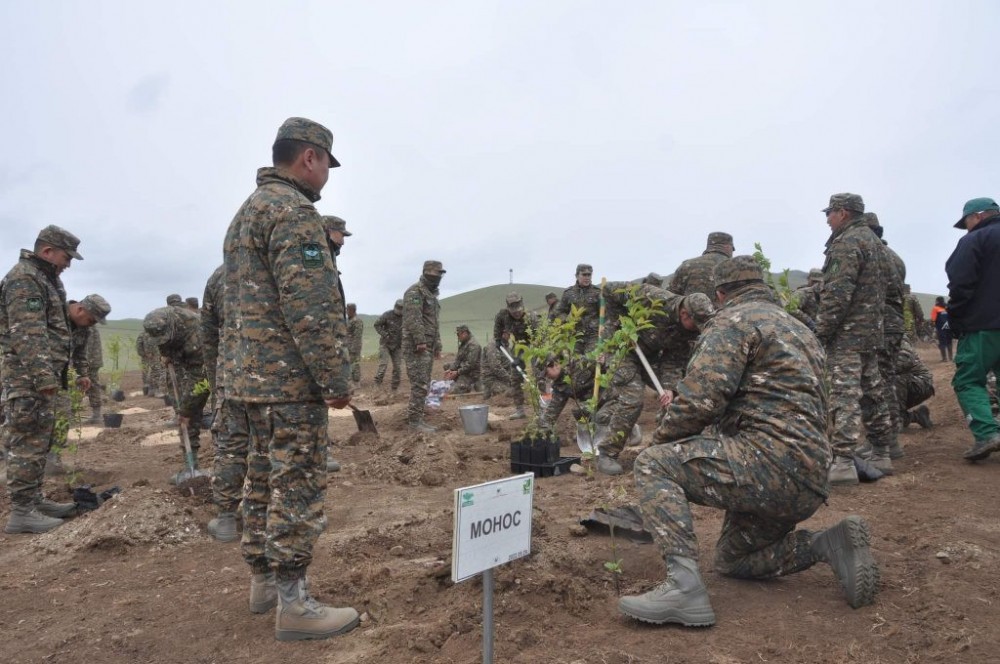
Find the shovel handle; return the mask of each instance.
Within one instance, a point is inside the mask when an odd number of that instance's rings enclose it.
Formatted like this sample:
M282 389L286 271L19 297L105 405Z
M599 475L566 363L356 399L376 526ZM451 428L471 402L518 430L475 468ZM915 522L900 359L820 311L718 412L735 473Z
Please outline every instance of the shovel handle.
M182 421L178 412L179 429L185 452L186 461L192 474L195 475L195 468L193 450L190 441L186 424ZM176 407L179 409L180 405L179 392L177 381L174 369L172 364L168 363L166 367L173 389Z
M635 351L654 386L658 395L662 397L664 393L664 389L652 369L645 355L637 343L635 346Z

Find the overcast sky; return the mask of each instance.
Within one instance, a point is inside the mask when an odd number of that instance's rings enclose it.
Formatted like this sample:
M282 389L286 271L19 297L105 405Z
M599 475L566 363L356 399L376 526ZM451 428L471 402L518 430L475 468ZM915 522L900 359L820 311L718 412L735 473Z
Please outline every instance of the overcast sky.
M339 259L348 296L364 314L384 311L418 277L423 259L440 259L447 269L442 296L507 281L510 267L516 282L569 286L577 262L593 263L597 277L630 278L652 271L669 273L684 259L701 253L709 230L731 231L740 254L759 241L776 269L819 267L829 230L821 211L832 192L856 191L882 220L890 245L907 261L909 282L917 292L945 292L944 264L961 233L951 228L967 198L1000 195L997 64L993 52L1000 2L664 2L506 1L398 2L36 2L7 0L0 5L0 110L5 146L0 152L0 275L47 223L62 225L82 238L82 256L63 277L71 298L99 291L113 304L112 318L141 317L172 292L201 297L207 277L221 261L222 238L234 213L253 189L256 168L268 165L275 132L286 116L306 116L330 127L341 168L333 170L317 209L344 217L353 233Z

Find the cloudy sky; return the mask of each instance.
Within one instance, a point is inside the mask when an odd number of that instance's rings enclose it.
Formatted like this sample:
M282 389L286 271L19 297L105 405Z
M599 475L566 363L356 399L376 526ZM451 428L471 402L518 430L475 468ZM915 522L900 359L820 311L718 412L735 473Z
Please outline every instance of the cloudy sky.
M629 278L651 271L671 272L681 260L701 253L709 230L730 230L741 253L759 241L775 267L819 267L829 230L821 213L831 192L857 191L882 220L888 241L906 261L914 291L945 292L944 262L961 233L951 228L967 198L1000 195L996 167L1000 86L992 50L1000 5L990 1L680 2L527 1L190 2L8 1L0 4L0 115L6 141L0 157L0 258L11 264L45 224L56 223L80 235L84 258L63 275L71 298L99 291L114 305L113 318L142 316L172 292L201 296L206 278L220 262L224 228L254 186L255 170L268 164L275 130L290 115L308 116L332 128L341 168L333 171L317 209L344 217L354 233L339 260L349 296L364 314L384 311L417 278L423 259L439 258L447 268L442 295L505 282L511 268L516 282L569 286L577 262L593 262L598 277Z

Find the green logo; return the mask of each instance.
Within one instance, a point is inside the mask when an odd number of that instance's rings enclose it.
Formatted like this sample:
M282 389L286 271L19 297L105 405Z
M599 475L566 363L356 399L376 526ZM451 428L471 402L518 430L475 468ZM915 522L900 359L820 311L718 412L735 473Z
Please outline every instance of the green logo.
M532 485L532 480L533 479L529 478L524 480L523 487L523 495L527 495L531 493Z
M323 266L323 259L322 250L319 244L315 243L307 243L302 245L303 266L307 268L315 268Z
M462 507L472 506L474 502L474 494L471 492L464 492L462 495L462 504L461 502Z
M35 297L29 297L26 302L27 310L31 312L38 312L42 310L42 299Z

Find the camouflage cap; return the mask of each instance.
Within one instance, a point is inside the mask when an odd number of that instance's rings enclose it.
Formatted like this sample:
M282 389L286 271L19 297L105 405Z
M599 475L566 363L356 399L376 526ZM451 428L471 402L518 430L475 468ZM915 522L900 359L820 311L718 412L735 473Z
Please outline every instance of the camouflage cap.
M824 275L822 269L818 268L813 268L809 270L808 276L808 280L810 283L822 281L824 280Z
M78 237L66 230L56 225L49 225L42 229L39 233L36 241L65 250L72 258L83 261L83 257L76 251L81 241Z
M79 303L95 320L97 323L106 324L106 318L111 310L109 303L101 296L97 294L90 294L82 299Z
M157 346L161 346L167 343L173 335L174 325L174 313L170 306L156 309L146 315L143 321L143 328L153 344Z
M325 215L321 218L323 219L324 229L328 232L333 231L337 231L341 233L345 236L350 236L353 234L346 229L346 221L336 216L330 215Z
M828 207L821 211L827 213L832 210L837 209L849 210L861 213L865 212L865 206L861 196L853 193L840 193L831 195Z
M763 281L764 275L756 260L751 255L739 255L719 262L715 267L713 273L714 286L718 288L730 283L745 281Z
M693 293L684 297L681 303L681 307L689 314L700 331L711 319L715 315L715 310L709 297L702 293Z
M593 269L591 265L587 264L578 264L576 268L576 272L575 274L579 275L584 274L589 275L593 273Z
M182 297L178 294L171 294L166 297L166 304L170 306L178 306L182 304Z
M556 293L554 292L549 292L544 295L546 300L554 299L558 300L559 299Z
M456 334L464 332L469 333L471 333L469 328L466 324L461 324L456 327Z
M712 232L708 234L707 246L728 245L733 245L733 238L731 234L724 232Z
M195 309L199 308L199 301L197 297L192 296L185 298L185 302L189 307L193 307Z
M278 130L275 142L282 140L296 140L306 142L324 149L329 155L331 168L339 167L341 163L331 154L333 138L332 132L322 125L308 119L299 117L291 117L286 120Z
M523 298L518 292L511 292L506 297L506 305L509 310L519 310L524 308Z
M650 272L647 276L642 279L642 283L659 287L663 287L664 280L662 276L654 272Z
M397 299L394 305L394 309L398 310L402 310L404 303L402 299Z
M439 261L435 260L426 260L423 265L422 273L425 274L439 276L447 272L443 268L443 264Z
M962 217L954 225L955 228L966 229L966 219L969 215L992 210L995 211L1000 210L1000 206L992 198L982 197L969 200L964 204Z
M356 303L347 303L346 305L346 309L352 309L356 310L358 308L357 307Z

